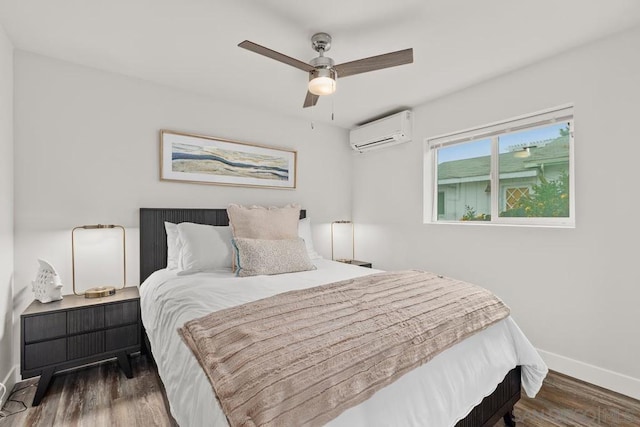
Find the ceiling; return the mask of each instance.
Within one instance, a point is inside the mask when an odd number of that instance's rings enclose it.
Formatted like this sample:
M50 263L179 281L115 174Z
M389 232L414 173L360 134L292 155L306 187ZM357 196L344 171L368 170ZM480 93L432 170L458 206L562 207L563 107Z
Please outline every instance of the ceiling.
M527 1L501 0L324 0L320 1L294 0L0 0L0 21L16 48L211 96L223 102L229 102L347 128L400 109L414 106L616 32L640 25L640 0L585 1L581 0L545 0ZM310 36L319 31L328 32L334 39L328 56L340 63L410 47L414 47L414 64L339 79L336 94L321 98L315 108L302 109L308 76L305 72L237 47L238 43L246 39L305 61L317 56L310 46Z

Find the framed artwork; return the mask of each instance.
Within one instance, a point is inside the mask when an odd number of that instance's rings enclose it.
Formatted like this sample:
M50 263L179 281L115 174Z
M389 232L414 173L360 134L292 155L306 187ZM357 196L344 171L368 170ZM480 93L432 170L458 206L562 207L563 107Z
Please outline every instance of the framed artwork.
M161 180L179 181L223 185L292 189L296 188L297 151L293 150L263 146L214 137L181 133L162 129L161 133L160 176Z

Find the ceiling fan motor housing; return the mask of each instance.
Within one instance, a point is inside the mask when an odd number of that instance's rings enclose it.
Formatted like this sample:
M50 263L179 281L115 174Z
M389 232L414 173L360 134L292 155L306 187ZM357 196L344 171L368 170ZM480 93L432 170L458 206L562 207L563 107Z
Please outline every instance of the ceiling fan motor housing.
M333 68L334 64L335 64L333 59L328 57L320 56L321 57L317 57L310 60L310 65L316 68Z
M310 63L315 69L309 72L309 82L319 77L325 77L334 80L334 86L337 79L337 73L334 68L334 63L333 59L328 57L321 56L310 60Z
M337 74L334 69L328 68L317 68L317 69L310 72L309 75L309 79L310 81L316 78L321 77L327 77L333 79L334 81L337 80Z

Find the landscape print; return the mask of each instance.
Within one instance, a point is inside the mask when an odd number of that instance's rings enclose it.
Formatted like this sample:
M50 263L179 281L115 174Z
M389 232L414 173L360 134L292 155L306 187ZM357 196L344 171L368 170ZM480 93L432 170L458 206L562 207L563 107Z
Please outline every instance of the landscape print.
M262 179L287 181L289 177L288 162L287 158L238 151L226 150L210 146L201 146L182 143L172 143L172 170L176 172L200 173Z
M296 151L250 144L212 137L178 133L178 132L163 130L161 134L161 179L215 184L283 188L296 188Z

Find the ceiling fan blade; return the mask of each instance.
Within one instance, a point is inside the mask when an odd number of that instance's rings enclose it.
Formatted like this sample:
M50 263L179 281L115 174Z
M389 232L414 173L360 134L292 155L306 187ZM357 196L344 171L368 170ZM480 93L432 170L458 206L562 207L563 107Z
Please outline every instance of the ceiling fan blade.
M251 51L289 65L307 72L314 70L314 67L304 62L288 56L270 49L246 40L238 44L238 46Z
M357 74L401 65L408 64L413 62L413 48L407 49L357 60L337 65L333 68L337 71L338 78L341 78Z
M319 98L319 96L312 93L308 91L304 102L303 108L305 108L315 106Z

